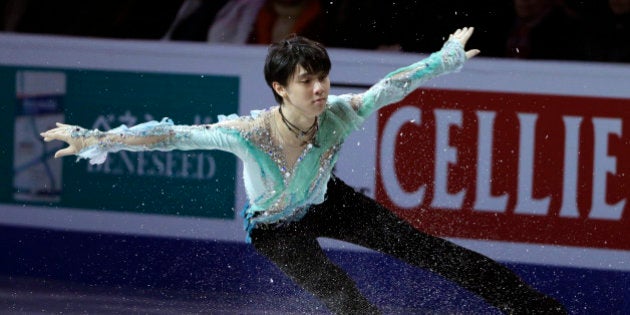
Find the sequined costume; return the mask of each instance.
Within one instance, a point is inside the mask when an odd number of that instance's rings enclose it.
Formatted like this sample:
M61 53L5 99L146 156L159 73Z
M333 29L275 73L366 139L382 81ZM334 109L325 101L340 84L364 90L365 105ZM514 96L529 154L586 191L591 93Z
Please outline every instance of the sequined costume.
M346 137L363 123L364 119L379 108L400 100L428 80L438 75L460 70L466 58L462 45L454 39L446 42L442 50L417 63L394 71L361 95L360 101L353 103L354 95L328 96L327 109L318 117L319 127L316 137L317 145L308 144L294 166L289 165L282 155L282 149L270 135L272 110L253 111L250 116L220 116L217 124L192 126L176 125L167 117L160 122L151 121L128 128L124 125L109 131L122 137L162 136L164 140L148 145L135 146L112 141L104 141L84 149L77 154L80 158L87 158L92 163L103 163L108 152L117 151L217 149L233 153L244 162L244 182L250 206L244 211L248 232L257 225L300 220L308 210L309 205L323 203L327 185L341 145Z

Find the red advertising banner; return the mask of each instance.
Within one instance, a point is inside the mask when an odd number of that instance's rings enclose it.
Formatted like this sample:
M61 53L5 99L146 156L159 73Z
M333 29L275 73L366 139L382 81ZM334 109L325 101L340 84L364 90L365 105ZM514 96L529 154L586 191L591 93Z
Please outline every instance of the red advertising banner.
M378 116L376 199L420 229L440 236L614 249L630 249L630 216L628 212L630 192L630 144L630 99L444 90L418 90L401 102L381 109Z

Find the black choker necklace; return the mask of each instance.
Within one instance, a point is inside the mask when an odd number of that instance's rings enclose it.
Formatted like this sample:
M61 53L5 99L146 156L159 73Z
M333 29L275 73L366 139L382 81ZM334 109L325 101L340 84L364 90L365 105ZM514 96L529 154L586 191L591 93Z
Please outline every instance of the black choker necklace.
M318 129L318 120L317 116L313 124L305 131L301 130L301 129L290 122L284 115L282 110L282 106L279 107L279 112L281 116L283 122L289 131L290 131L299 139L304 137L310 134L314 131L316 131L311 135L312 136L303 143L305 143L309 142L313 138L316 133Z

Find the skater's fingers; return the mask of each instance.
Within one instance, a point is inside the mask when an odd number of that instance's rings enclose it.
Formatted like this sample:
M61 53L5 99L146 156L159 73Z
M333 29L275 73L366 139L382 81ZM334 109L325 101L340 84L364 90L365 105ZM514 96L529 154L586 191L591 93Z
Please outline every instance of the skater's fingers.
M57 127L46 131L41 133L40 132L40 136L44 137L44 141L48 141L57 140L67 141L71 135L72 126L59 123L57 123Z
M76 153L75 149L73 146L69 146L56 152L54 157L57 158L65 156L72 155Z

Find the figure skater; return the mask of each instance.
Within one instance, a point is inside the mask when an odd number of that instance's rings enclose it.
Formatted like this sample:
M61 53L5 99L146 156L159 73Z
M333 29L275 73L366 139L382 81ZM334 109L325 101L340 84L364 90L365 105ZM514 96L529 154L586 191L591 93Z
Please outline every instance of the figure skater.
M331 173L345 137L360 127L366 117L382 107L401 100L428 80L442 74L459 71L466 60L480 53L477 49L465 51L464 47L473 32L473 28L463 28L454 32L439 51L418 62L394 71L363 93L336 96L329 95L331 62L326 50L321 44L299 36L293 36L270 46L264 68L265 78L279 105L244 116L220 116L218 123L202 125L176 125L169 119L147 122L129 128L124 125L106 132L58 123L57 127L41 134L45 141L59 140L67 142L69 146L56 152L55 158L74 154L93 163L103 163L108 153L120 151L217 149L233 153L243 161L243 177L249 203L243 213L248 241L302 288L316 296L335 314L378 314L379 310L360 293L352 279L328 259L317 241L318 237L332 238L360 245L392 256L412 265L430 270L458 284L507 314L524 313L565 313L563 306L553 299L533 289L509 269L486 257L445 240L419 231L373 200L357 192Z

